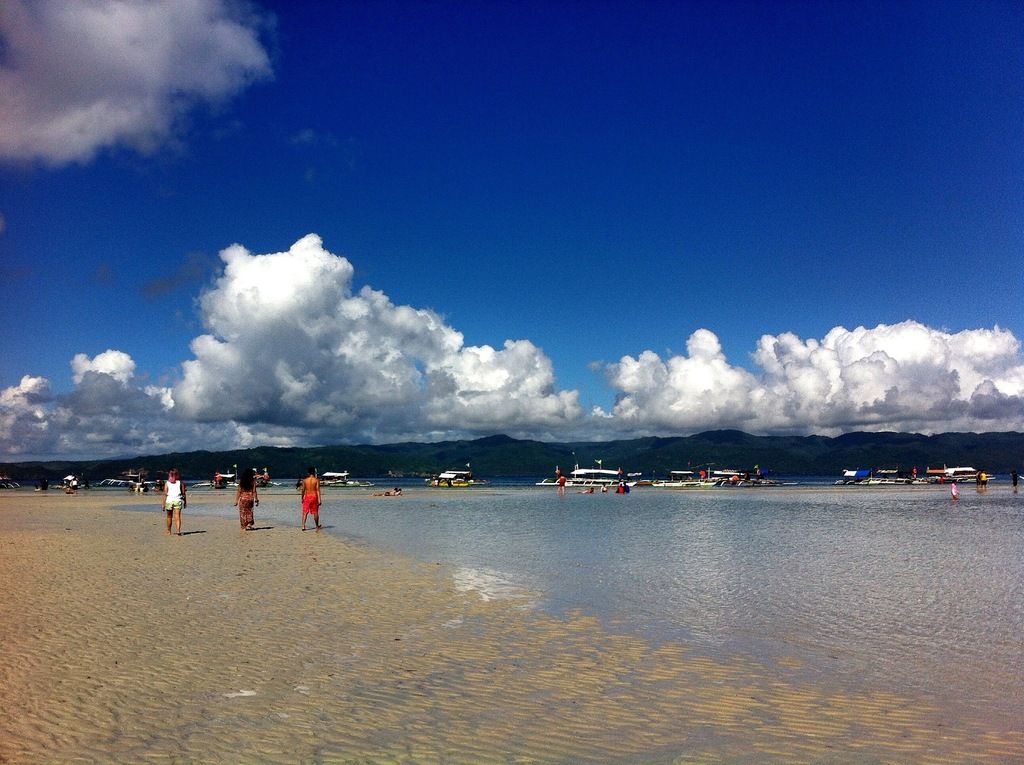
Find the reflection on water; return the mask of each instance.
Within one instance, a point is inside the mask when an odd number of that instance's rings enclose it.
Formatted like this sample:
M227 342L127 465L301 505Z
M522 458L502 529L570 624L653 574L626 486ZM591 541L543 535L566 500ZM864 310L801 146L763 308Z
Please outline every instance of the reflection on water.
M460 567L455 569L453 580L457 589L464 592L475 592L484 600L505 600L520 599L529 600L530 593L508 581L497 571Z
M683 638L705 652L724 654L736 652L769 660L795 656L826 680L913 689L928 696L1015 714L1024 692L1024 566L1024 496L1004 491L969 492L955 505L941 488L919 490L794 490L677 492L639 489L630 495L571 495L561 498L542 490L507 490L500 493L408 496L400 501L346 502L343 497L328 497L325 514L340 532L431 561L445 561L460 570L461 583L491 596L540 592L540 607L556 612L579 608L602 617L612 628L642 632L656 639Z
M578 609L601 617L611 629L642 633L656 640L682 639L699 652L721 656L739 654L775 666L798 666L816 682L887 689L933 701L946 710L966 709L1015 721L1024 695L1024 497L1002 488L980 493L966 488L956 504L942 487L855 490L823 488L675 492L641 488L626 496L570 494L559 499L552 490L511 488L481 492L410 492L401 499L372 499L340 492L326 494L322 517L334 533L361 539L425 560L451 564L457 585L488 598L514 597L557 614ZM299 522L295 492L266 493L256 521L290 528ZM229 498L217 513L233 516Z

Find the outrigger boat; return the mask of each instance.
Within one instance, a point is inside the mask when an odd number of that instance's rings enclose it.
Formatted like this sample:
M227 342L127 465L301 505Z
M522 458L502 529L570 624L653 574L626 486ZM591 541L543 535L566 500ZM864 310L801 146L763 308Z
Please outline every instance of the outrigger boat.
M319 475L321 487L328 488L348 488L371 487L375 485L371 482L355 480L350 480L348 471L337 472L329 471L325 471Z
M652 485L664 488L678 488L682 489L695 488L734 487L768 487L785 485L780 481L768 478L764 472L757 466L751 471L743 471L731 469L723 469L713 470L709 468L701 469L698 474L691 470L684 470L670 471L668 480L655 481Z
M845 469L840 479L836 481L834 485L857 485L866 482L871 475L871 471L866 469Z
M135 470L127 470L121 473L119 478L109 478L98 481L97 486L104 487L125 488L132 492L140 493L144 493L154 489L162 488L162 483L159 481L152 481L146 480L148 471L144 469L139 469Z
M656 488L671 489L698 489L711 488L717 485L718 481L712 481L700 477L691 470L673 470L669 472L669 479L655 479L650 485Z
M237 477L235 473L228 473L216 472L212 481L204 481L191 484L189 488L211 488L221 490L225 489L230 485L235 485Z
M980 471L972 467L955 467L949 468L944 466L943 468L927 468L926 475L929 483L978 482L980 475L985 471ZM986 482L989 477L986 473Z
M262 472L256 470L255 473L256 487L261 488L271 486L276 486L281 484L272 481L268 468L264 467Z
M210 488L221 490L236 486L238 481L237 466L232 466L236 472L216 472L212 481L208 481L198 482L190 485L190 488ZM271 481L268 469L265 466L262 471L254 469L255 484L257 488L262 488L270 486L279 486L279 483Z
M927 479L917 477L916 470L910 473L897 469L879 469L874 471L872 476L867 481L868 485L920 485L929 483Z
M621 483L630 487L636 486L641 473L625 473L621 469L615 470L603 469L601 460L596 460L598 468L579 468L578 463L573 471L567 475L565 485L569 487L591 487L595 488L617 486ZM559 470L556 466L556 476L543 479L534 485L538 486L557 486Z
M221 473L219 472L215 474L212 484L214 489L226 489L230 483L230 485L234 485L237 480L237 473Z
M909 472L897 469L877 469L873 470L861 469L854 470L844 470L842 478L836 481L834 485L859 486L885 486L908 485L920 485L930 483L928 479L917 477L916 470Z
M767 477L766 472L757 467L750 471L743 471L728 469L711 471L710 478L717 486L728 487L771 487L785 485L796 485L792 483L786 484L778 480Z
M467 470L448 470L430 478L426 481L429 486L437 488L466 488L476 486L486 485L488 481L476 478L468 468Z

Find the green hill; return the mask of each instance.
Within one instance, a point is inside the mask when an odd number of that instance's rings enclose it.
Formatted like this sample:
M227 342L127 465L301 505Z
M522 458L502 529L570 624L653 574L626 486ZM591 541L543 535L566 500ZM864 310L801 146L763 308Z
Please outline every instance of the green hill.
M175 466L189 479L212 477L216 471L231 471L234 466L268 468L273 476L293 477L305 474L308 465L321 470L349 470L353 476L426 475L468 464L480 476L543 476L552 473L555 467L590 466L600 459L605 467L661 477L670 470L707 465L745 469L758 465L781 475L837 475L845 468L915 467L969 465L995 473L1024 469L1024 433L950 433L928 436L916 434L855 432L832 438L817 436L756 436L733 430L719 430L683 437L652 437L619 441L554 443L513 439L503 434L471 440L424 443L412 442L382 445L345 445L293 448L266 447L220 452L198 451L109 460L0 463L0 472L15 480L53 479L72 473L97 481L137 467L159 472Z

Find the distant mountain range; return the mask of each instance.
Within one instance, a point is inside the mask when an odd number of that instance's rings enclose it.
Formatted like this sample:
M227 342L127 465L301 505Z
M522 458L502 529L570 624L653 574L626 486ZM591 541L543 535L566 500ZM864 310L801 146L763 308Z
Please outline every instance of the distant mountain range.
M708 465L748 470L756 465L780 475L837 475L846 468L918 468L968 465L997 474L1024 468L1024 433L950 433L928 436L916 434L855 432L833 438L820 436L755 436L734 430L717 430L684 437L653 437L605 442L553 443L515 439L502 435L448 442L294 448L266 447L220 452L199 451L107 460L0 463L0 473L14 480L61 477L70 473L96 480L119 475L123 470L143 468L152 472L177 467L186 478L208 478L218 471L231 471L234 466L268 468L273 476L292 477L304 475L308 466L334 471L347 470L354 476L427 475L471 464L473 472L482 477L551 475L556 465L570 470L575 463L588 468L600 459L604 467L642 473L649 477L664 476L669 470Z

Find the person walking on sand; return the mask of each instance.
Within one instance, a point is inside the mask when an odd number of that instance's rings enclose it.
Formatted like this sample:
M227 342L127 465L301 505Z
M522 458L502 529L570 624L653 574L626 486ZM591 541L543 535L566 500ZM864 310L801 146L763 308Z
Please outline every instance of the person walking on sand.
M309 467L307 477L301 483L302 519L301 530L305 531L307 515L312 514L316 529L320 530L321 526L319 519L319 508L321 504L321 496L320 483L314 467Z
M178 468L172 468L164 485L163 505L166 516L166 533L171 536L172 530L172 516L177 535L181 536L181 512L187 505L187 499L186 486L181 480Z
M256 484L256 476L254 468L245 468L239 477L236 494L235 505L239 510L240 525L243 531L254 530L254 518L253 507L259 505L259 499Z

